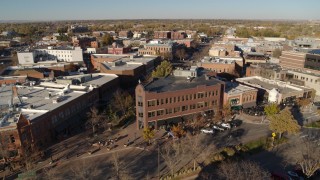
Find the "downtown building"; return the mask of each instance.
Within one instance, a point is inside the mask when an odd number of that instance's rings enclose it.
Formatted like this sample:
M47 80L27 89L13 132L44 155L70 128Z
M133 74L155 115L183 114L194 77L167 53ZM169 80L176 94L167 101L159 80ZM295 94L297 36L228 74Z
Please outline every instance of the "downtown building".
M204 114L208 112L210 113L219 111L222 106L224 91L224 82L208 76L201 73L197 67L191 67L191 70L176 70L173 74L163 78L155 78L150 82L146 84L138 84L135 90L136 97L136 116L137 128L141 128L151 126L158 128L161 126L179 119L181 120L184 116L196 114L200 113Z
M70 62L68 63L75 62L83 62L83 53L81 48L79 47L63 47L65 46L57 47L50 46L46 48L41 48L35 49L31 51L22 51L17 53L18 59L20 65L31 65L37 63L49 63L66 62Z
M112 96L119 86L119 81L118 76L109 74L97 73L99 74L93 74L72 76L68 76L58 79L54 82L45 82L35 85L31 82L20 85L7 85L2 88L0 103L0 142L3 150L8 151L12 157L18 155L23 154L24 150L36 147L40 149L43 149L64 138L71 135L78 130L81 125L80 121L85 115L84 113L95 103L101 100L109 100Z

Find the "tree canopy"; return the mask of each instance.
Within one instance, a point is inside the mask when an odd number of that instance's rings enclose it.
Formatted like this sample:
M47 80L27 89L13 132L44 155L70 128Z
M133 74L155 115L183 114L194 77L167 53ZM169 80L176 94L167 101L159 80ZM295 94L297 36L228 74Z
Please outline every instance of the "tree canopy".
M111 45L112 44L114 40L112 39L114 38L109 35L111 34L105 34L102 38L102 43L104 46Z
M273 103L272 104L268 104L270 105L265 106L264 111L266 113L267 117L270 117L278 113L279 113L280 110L277 104Z
M144 140L148 142L149 145L151 143L151 139L154 138L155 134L153 130L151 128L147 127L145 128L144 128L143 132L143 136Z
M300 129L300 127L297 122L293 117L289 109L285 108L287 109L282 110L279 114L275 114L270 117L270 124L269 126L272 131L279 134L281 139L281 134L285 132L292 134L297 133Z
M166 61L162 61L160 65L152 72L152 77L164 77L168 75L172 72L172 66L170 62Z

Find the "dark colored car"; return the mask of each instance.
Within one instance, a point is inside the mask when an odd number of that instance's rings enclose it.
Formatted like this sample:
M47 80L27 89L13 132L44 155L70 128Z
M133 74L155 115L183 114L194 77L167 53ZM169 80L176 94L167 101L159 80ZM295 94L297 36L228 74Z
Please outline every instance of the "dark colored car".
M233 127L238 127L242 124L242 120L236 119L229 122L229 123L233 129Z
M293 179L289 176L283 173L279 172L272 172L271 175L271 179L276 180L291 180Z

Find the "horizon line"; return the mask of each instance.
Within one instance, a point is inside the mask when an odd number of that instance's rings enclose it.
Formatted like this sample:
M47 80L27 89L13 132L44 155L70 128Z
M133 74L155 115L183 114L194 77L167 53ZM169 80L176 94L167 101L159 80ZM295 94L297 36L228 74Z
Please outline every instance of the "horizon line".
M126 21L135 20L225 20L229 21L236 20L258 21L294 21L292 22L301 21L320 21L320 19L259 19L239 18L116 18L110 19L112 18L108 18L102 19L98 18L96 19L57 19L45 20L47 19L41 20L21 20L23 19L17 20L1 20L0 18L0 23L7 22L41 22L50 21L48 22L57 21L104 21L123 20L128 20Z

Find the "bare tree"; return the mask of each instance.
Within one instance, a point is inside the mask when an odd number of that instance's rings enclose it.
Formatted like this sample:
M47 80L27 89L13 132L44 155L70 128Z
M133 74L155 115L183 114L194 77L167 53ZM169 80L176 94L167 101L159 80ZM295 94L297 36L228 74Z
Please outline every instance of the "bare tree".
M199 165L203 164L206 159L215 148L208 148L207 144L203 143L202 140L203 140L199 134L192 136L189 134L187 134L186 137L182 143L183 147L183 149L186 149L186 156L192 160L193 162L193 169L196 170L196 166Z
M57 180L62 179L64 178L60 178L58 175L59 173L56 168L50 167L46 167L48 168L44 168L42 173L36 178L39 179L44 179Z
M218 175L219 177L216 179L235 180L233 179L241 180L254 179L269 180L270 178L270 174L256 163L255 162L247 161L236 161L232 162L222 162L218 167L218 171L217 169Z
M297 152L299 152L293 157L292 157L299 166L305 175L309 178L320 168L320 144L318 144L313 140L309 138L305 138L303 139L299 139L297 143L294 144L293 149ZM318 135L316 139L318 139Z
M120 159L117 153L113 153L112 156L113 163L112 165L114 173L114 178L115 176L116 180L126 180L133 179L130 176L128 170L127 172L127 167L125 163L121 160Z
M125 117L130 114L133 113L133 108L132 110L133 104L133 99L131 95L127 92L122 90L117 90L114 94L113 99L115 108Z
M181 60L186 58L186 52L184 48L180 48L176 50L176 56Z
M82 160L82 161L76 164L70 168L71 176L74 178L72 179L87 180L94 179L99 173L99 171L97 165L94 163L88 163L84 160Z
M98 109L96 107L92 107L91 109L90 107L90 112L87 113L88 119L89 117L87 124L87 125L92 127L93 135L96 131L96 127L100 122L102 118L102 117L99 113Z
M181 159L182 155L182 151L181 144L177 142L168 142L168 143L164 145L160 152L161 156L164 160L164 161L170 172L171 176L173 176L176 170L176 166L177 164Z

